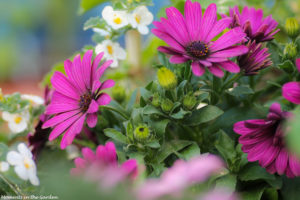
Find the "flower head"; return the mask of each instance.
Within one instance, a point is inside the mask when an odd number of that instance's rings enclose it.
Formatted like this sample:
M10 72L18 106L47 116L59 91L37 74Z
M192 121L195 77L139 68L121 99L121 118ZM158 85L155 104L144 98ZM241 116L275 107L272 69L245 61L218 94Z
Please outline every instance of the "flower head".
M74 162L76 167L71 170L71 174L76 175L83 174L89 179L95 181L100 181L101 185L108 188L112 187L121 181L128 177L135 178L137 175L137 164L136 160L132 159L126 161L122 165L118 166L116 151L115 146L113 142L106 142L105 146L101 145L98 146L95 153L89 148L83 148L82 151L83 158L76 158Z
M124 60L126 57L126 51L121 47L119 43L111 41L112 40L104 40L102 43L98 44L95 48L95 50L97 54L103 52L104 52L104 58L113 60L113 62L111 65L111 67L117 67L118 65L118 60Z
M279 103L273 103L270 109L267 119L259 119L249 120L238 122L234 125L234 131L241 135L239 139L239 143L241 143L243 152L247 153L249 157L247 157L250 162L258 161L260 165L266 169L270 173L286 174L289 178L290 177L300 176L300 160L290 152L288 150L285 144L284 138L285 134L283 127L283 123L286 119L290 117L290 113L282 111Z
M170 47L162 46L157 50L172 55L169 62L177 64L192 61L191 67L194 75L199 76L203 75L206 69L216 76L221 77L225 74L222 69L234 73L238 73L240 70L239 66L235 63L229 60L228 58L238 56L248 52L248 47L238 44L244 41L246 34L239 28L235 28L230 30L214 41L214 38L227 28L231 22L231 18L225 18L217 21L217 8L215 4L210 4L203 15L202 14L201 6L199 2L192 3L191 0L187 0L185 4L185 10L184 17L177 9L173 7L166 9L167 19L161 17L161 22L154 22L156 29L151 30L155 35L166 42Z
M64 133L61 143L61 147L62 149L71 144L76 135L80 133L84 124L85 118L89 127L95 127L98 118L97 114L99 106L109 104L111 100L110 96L102 91L103 90L114 86L114 80L107 80L101 83L99 80L103 73L112 62L111 60L105 61L99 69L98 66L102 58L104 53L98 54L92 63L93 50L89 50L84 55L82 61L79 53L75 58L73 62L67 59L64 63L66 74L65 75L60 72L55 72L51 80L52 84L55 89L51 102L46 109L45 114L54 116L43 124L43 128L54 127L54 128L50 134L49 139L51 141L53 140L63 133Z
M21 98L29 101L31 105L40 105L44 104L44 99L38 96L26 94L22 94L24 95L21 95Z
M128 25L128 14L124 11L114 11L112 7L111 6L107 6L103 9L102 14L103 19L107 22L108 26L109 25L114 29L119 29L124 27Z
M285 29L287 33L290 37L294 38L298 36L300 31L300 27L298 22L297 19L293 18L289 18L286 20Z
M152 23L153 19L153 14L150 12L149 11L146 6L139 6L130 14L129 18L129 22L133 28L137 28L137 29L141 34L145 34L144 35L149 33L149 29L147 26Z
M272 65L272 62L269 56L271 56L270 55L267 48L263 48L261 43L258 44L254 41L249 41L247 45L249 49L248 53L238 57L238 63L241 68L244 72L245 75L254 75L258 73L258 71L268 67Z
M233 28L237 27L241 27L247 35L247 36L250 40L254 40L258 43L272 40L274 35L280 30L278 29L276 30L278 23L273 19L271 15L266 17L267 18L263 18L263 10L261 9L256 10L255 8L249 8L245 6L242 12L241 14L239 10L239 9L236 5L234 8L230 8L230 17L232 21L230 26ZM228 17L225 15L223 15L224 18Z
M27 129L29 120L30 117L28 112L26 111L25 111L21 113L11 113L4 111L2 114L3 119L8 122L8 126L10 130L14 133L19 133L24 131Z
M300 82L291 82L284 84L282 89L282 93L283 97L284 97L289 101L295 104L300 104ZM296 65L299 72L300 72L300 58L296 59Z
M160 179L151 179L147 181L137 189L137 195L139 198L144 200L157 199L166 195L172 195L179 194L186 188L194 184L201 183L207 179L213 174L221 171L224 166L223 162L217 157L213 155L201 155L194 158L189 161L177 160L172 167L168 169L162 174Z
M9 164L14 166L14 169L16 173L20 178L24 180L28 180L34 185L39 185L39 180L37 176L37 171L35 163L32 158L32 153L24 143L20 143L17 148L19 152L15 151L12 151L8 152L7 156L7 160Z
M167 90L171 90L175 88L176 88L177 84L177 79L176 75L172 71L165 67L160 67L162 68L158 69L157 74L159 84L165 89Z

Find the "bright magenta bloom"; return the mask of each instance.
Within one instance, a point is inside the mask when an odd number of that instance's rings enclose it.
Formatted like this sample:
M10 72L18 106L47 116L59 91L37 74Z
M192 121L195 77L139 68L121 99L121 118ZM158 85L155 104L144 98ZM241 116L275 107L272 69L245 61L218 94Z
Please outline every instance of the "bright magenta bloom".
M234 125L234 131L241 135L239 141L242 145L242 151L248 154L248 160L251 162L258 161L261 166L265 168L268 172L272 174L276 172L281 175L285 174L290 177L300 176L300 160L295 156L290 153L285 145L284 138L285 133L283 129L283 122L292 115L287 112L283 112L281 109L280 104L274 103L271 107L267 119L260 119L248 120L239 122Z
M246 34L239 28L235 28L224 34L215 41L214 38L227 28L230 24L232 20L228 17L217 21L217 8L215 4L210 4L202 16L201 4L197 2L192 3L191 0L187 0L185 4L185 9L184 16L174 7L167 8L166 12L168 19L161 18L161 22L154 22L154 25L158 28L151 30L155 35L166 42L170 47L161 46L157 50L172 55L169 62L177 64L192 61L191 67L194 75L199 76L203 75L206 68L216 76L221 77L225 74L222 69L234 73L238 73L240 70L239 66L235 63L229 60L228 58L238 56L248 52L248 47L241 45L237 45L245 40Z
M71 169L71 174L76 175L82 174L90 180L96 181L100 182L101 186L106 188L110 188L114 186L121 181L129 177L133 179L137 176L138 172L138 168L137 161L133 159L128 160L120 166L118 166L116 150L115 146L113 142L107 142L104 146L100 144L97 148L95 153L89 148L83 148L82 151L83 158L76 158L74 162L76 167L76 168Z
M282 89L282 93L285 98L291 102L295 104L300 104L300 82L290 82L285 84L284 84ZM296 65L299 72L300 72L300 59L299 57L296 61Z
M267 18L263 18L263 10L261 9L256 10L255 8L249 8L245 6L242 12L241 14L239 10L239 9L236 5L234 8L230 8L230 17L232 21L230 26L233 28L237 27L241 27L247 35L247 37L251 40L256 40L257 43L262 42L268 41L272 40L274 35L279 31L279 29L275 30L278 24L272 17L271 15L266 17ZM227 18L226 14L221 16Z
M142 185L138 189L137 194L139 199L143 200L158 199L166 195L171 195L176 196L180 195L183 190L191 185L203 182L209 178L213 174L219 172L223 169L224 165L221 159L216 156L212 155L200 155L188 161L177 160L172 167L168 169L162 174L160 179L149 179Z
M110 103L111 99L109 95L101 91L114 86L114 80L107 80L101 83L99 80L106 69L112 62L112 60L106 61L99 69L98 66L103 56L103 52L97 55L92 63L93 50L88 50L81 61L80 53L75 57L73 63L69 60L65 60L64 64L66 75L60 72L55 72L51 80L52 85L55 89L51 102L47 107L45 114L54 116L43 124L43 128L54 127L53 131L50 133L49 140L53 140L63 133L64 133L61 143L61 147L62 149L71 144L76 135L80 133L86 119L89 127L94 127L97 122L97 117L98 107L101 105L106 105Z

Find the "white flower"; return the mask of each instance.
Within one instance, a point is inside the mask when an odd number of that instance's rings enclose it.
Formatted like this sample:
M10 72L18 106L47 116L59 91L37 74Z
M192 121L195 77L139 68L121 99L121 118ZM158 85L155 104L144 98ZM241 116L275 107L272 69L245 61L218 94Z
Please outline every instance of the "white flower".
M44 103L44 99L38 96L25 94L20 96L22 97L20 98L27 100L33 105L43 105Z
M39 180L37 176L37 172L36 165L32 158L33 156L31 152L28 148L24 143L20 143L17 148L19 152L13 151L8 152L7 156L7 160L9 164L14 166L14 169L16 173L20 178L24 180L28 180L34 185L39 185Z
M100 35L105 37L106 39L110 34L110 32L103 29L97 28L93 28L93 30L94 32L99 34Z
M96 53L104 52L104 58L106 58L108 60L112 59L113 60L113 64L112 62L111 67L117 67L118 65L118 60L124 60L126 57L126 51L121 47L119 43L112 42L111 40L104 40L102 43L98 44L95 48Z
M22 132L26 130L28 126L29 117L29 113L27 112L11 114L12 113L6 112L4 111L2 114L3 119L8 122L8 125L10 129L13 133L18 133Z
M197 107L197 109L200 109L208 105L209 104L204 103L200 103Z
M124 27L128 25L128 15L126 11L114 11L112 7L111 6L107 6L103 9L102 14L103 19L107 22L108 26L109 25L114 29L118 29Z
M4 172L8 171L9 167L9 164L7 162L1 161L0 164L0 172Z
M130 23L133 28L137 28L140 33L145 35L149 33L149 28L146 26L152 23L153 19L153 14L148 10L146 6L140 6L136 8L131 15L130 14L129 21Z

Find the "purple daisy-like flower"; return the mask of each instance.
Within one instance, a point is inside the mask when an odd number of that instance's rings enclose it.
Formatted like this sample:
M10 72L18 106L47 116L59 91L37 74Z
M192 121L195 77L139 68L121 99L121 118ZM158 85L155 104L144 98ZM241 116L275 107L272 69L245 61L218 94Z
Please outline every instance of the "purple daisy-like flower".
M247 37L251 40L256 40L257 43L262 42L268 41L272 40L274 35L279 31L279 29L275 30L278 24L272 17L271 15L270 15L265 18L263 18L263 9L248 8L246 5L240 14L239 8L236 5L234 8L230 8L229 13L231 20L232 20L230 26L233 28L237 27L241 27L247 35ZM222 17L227 18L227 16L223 14Z
M295 104L300 104L300 82L291 82L284 84L282 90L282 95L289 101ZM299 72L300 72L300 58L296 59L296 65Z
M61 143L62 150L72 143L76 135L80 133L84 124L85 118L89 127L94 127L97 122L97 114L99 106L109 104L111 100L110 96L102 91L107 88L113 87L115 83L113 80L107 80L101 83L99 80L103 73L112 62L112 60L106 61L99 69L98 66L103 56L103 53L98 54L92 62L93 50L86 51L81 61L80 53L75 57L73 62L66 60L64 64L66 75L60 72L55 72L51 80L52 85L55 89L51 102L46 109L45 114L54 116L43 124L43 128L53 127L54 128L50 134L49 139L51 141L53 140L63 133L64 133Z
M261 43L257 44L254 40L253 42L249 41L247 45L249 49L248 53L238 57L238 63L240 67L244 72L244 75L255 75L259 72L258 71L268 67L272 65L272 62L269 56L271 56L270 55L267 48L262 48L262 44Z
M280 104L276 103L271 105L269 113L266 119L257 119L249 120L238 122L234 125L234 131L241 135L239 139L239 143L241 143L243 152L247 153L249 155L247 157L250 162L258 161L260 165L266 169L270 173L286 174L289 178L290 177L300 176L300 160L290 152L288 150L285 144L284 139L285 132L283 128L283 122L290 117L291 114L288 112L283 112L281 109Z
M225 74L222 69L234 73L238 73L240 70L239 66L235 63L229 60L228 58L238 56L248 52L248 48L243 45L237 45L245 40L246 34L238 27L230 30L221 36L215 41L213 41L221 32L228 28L232 20L228 17L217 21L217 8L215 4L210 4L203 15L200 3L196 2L192 3L191 0L187 0L185 4L185 9L184 16L174 7L167 8L166 11L167 19L161 17L161 22L153 22L157 29L152 29L152 33L167 43L170 47L162 46L157 49L160 51L172 55L170 58L170 62L176 64L192 61L191 67L194 75L199 76L203 75L206 68L216 76L221 77Z

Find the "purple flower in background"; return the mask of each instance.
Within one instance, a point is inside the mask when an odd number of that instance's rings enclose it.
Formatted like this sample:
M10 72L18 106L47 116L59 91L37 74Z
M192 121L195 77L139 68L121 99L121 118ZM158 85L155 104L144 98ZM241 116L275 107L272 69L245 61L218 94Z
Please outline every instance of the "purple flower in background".
M295 156L289 152L286 146L284 141L284 137L285 133L283 127L283 122L290 117L291 114L287 112L283 112L281 109L280 104L274 103L270 108L270 110L267 119L259 119L249 120L238 122L234 125L234 131L241 135L239 139L239 143L241 143L243 152L247 153L249 157L247 157L250 162L258 161L261 166L265 168L268 172L273 174L277 172L280 175L285 174L290 177L300 176L300 160Z
M268 67L272 65L272 62L269 56L271 56L270 55L267 48L263 48L261 43L258 44L254 41L249 41L247 45L249 49L248 53L238 57L238 63L240 67L244 72L245 75L255 75L259 72L258 71Z
M295 104L300 104L300 82L290 82L285 84L284 84L282 89L282 93L285 98L289 101ZM296 59L296 65L299 72L300 72L300 58Z
M172 55L170 58L170 62L176 64L192 61L191 67L194 75L199 76L203 75L206 68L213 74L219 77L223 77L224 73L222 69L234 73L238 73L240 70L239 66L235 63L229 60L229 58L241 55L248 52L248 47L241 45L237 45L245 40L246 34L238 27L227 32L214 41L214 38L227 28L228 28L232 20L228 17L217 21L217 8L215 4L210 4L203 15L200 3L196 2L192 3L191 0L187 0L185 4L185 9L184 16L174 7L167 8L166 11L167 19L161 17L161 22L156 21L154 24L157 28L152 30L152 33L167 43L170 47L162 46L157 49L160 51Z
M212 174L220 172L223 168L224 164L221 159L216 156L207 154L209 155L201 155L194 158L188 161L177 160L172 167L168 169L162 174L160 179L149 179L142 185L138 188L137 193L138 198L144 200L157 199L166 195L171 195L176 196L180 195L183 190L191 185L203 182L209 178Z
M54 116L43 124L43 128L55 127L50 134L49 139L51 141L53 140L63 133L64 133L61 143L62 150L72 143L76 135L81 132L85 120L85 118L89 127L94 127L97 122L97 117L98 107L101 105L106 105L110 103L111 99L109 95L101 91L114 86L114 80L107 80L101 83L99 80L106 69L112 62L112 60L106 61L99 69L98 66L103 56L103 53L98 54L92 63L93 50L89 50L84 55L82 61L79 53L75 58L73 62L66 60L64 64L66 76L60 72L55 72L51 80L52 85L55 89L51 102L46 109L45 114Z
M231 28L241 27L247 35L247 36L250 40L254 40L258 43L272 40L274 35L280 30L278 29L276 30L278 23L273 19L271 15L270 15L265 18L263 18L263 9L248 8L246 5L240 14L239 8L236 5L234 8L230 8L229 12L231 20ZM222 15L223 19L228 17L226 15Z

